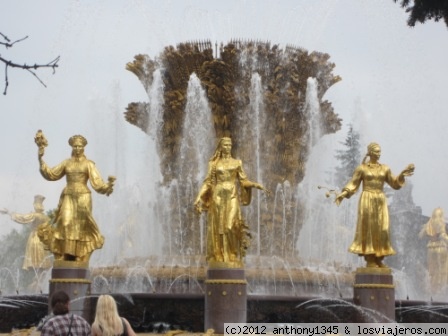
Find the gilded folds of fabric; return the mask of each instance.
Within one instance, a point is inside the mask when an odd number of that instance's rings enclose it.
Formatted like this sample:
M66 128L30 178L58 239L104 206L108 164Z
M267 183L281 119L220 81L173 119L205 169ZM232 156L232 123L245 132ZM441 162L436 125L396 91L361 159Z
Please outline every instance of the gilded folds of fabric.
M383 192L384 184L389 184L392 188L397 189L401 188L404 182L393 176L390 169L387 165L366 163L357 167L350 182L345 186L343 190L347 191L349 197L357 191L362 183L362 191L359 199L358 208L358 215L354 240L349 249L350 252L360 255L368 255L372 254L379 257L395 254L395 252L391 245L390 236L390 227L388 210L386 197Z
M67 183L61 194L55 219L55 225L53 229L50 250L55 254L67 254L79 257L84 256L96 249L100 249L103 246L104 240L92 215L92 205L91 192L87 186L87 181L89 181L94 190L103 194L107 191L107 185L102 179L94 163L84 157L67 159L53 168L49 168L43 161L40 168L42 176L49 181L54 181L66 176Z
M230 267L240 267L243 265L242 258L248 243L245 239L246 227L241 216L240 203L245 205L250 203L250 188L244 188L244 184L248 183L246 175L243 170L241 161L231 158L225 161L221 160L209 163L208 173L200 192L202 202L208 211L207 224L207 259L209 263L222 263ZM240 196L241 189L244 189L244 195ZM240 199L244 197L244 202Z
M40 268L47 268L51 267L51 263L50 256L49 252L45 249L45 245L41 241L38 236L37 232L39 225L49 223L50 219L45 213L36 212L25 214L21 214L13 213L11 216L12 220L18 223L23 224L27 224L31 226L31 231L28 238L26 246L24 261L22 266L24 269L33 268L35 269Z

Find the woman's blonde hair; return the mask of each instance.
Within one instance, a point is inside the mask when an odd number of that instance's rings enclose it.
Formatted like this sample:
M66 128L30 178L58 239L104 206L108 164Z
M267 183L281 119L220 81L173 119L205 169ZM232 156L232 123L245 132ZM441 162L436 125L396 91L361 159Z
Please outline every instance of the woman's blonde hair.
M118 313L117 306L115 301L113 297L109 295L100 295L97 302L96 309L95 319L93 324L97 329L101 330L103 336L121 335L124 331L122 321Z

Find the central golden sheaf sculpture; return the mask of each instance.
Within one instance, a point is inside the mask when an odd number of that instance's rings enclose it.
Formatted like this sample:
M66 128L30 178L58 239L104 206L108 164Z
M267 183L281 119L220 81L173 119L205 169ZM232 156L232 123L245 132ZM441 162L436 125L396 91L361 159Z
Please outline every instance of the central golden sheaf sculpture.
M245 163L249 175L253 175L255 162L253 150L245 146L246 139L241 138L245 129L255 126L242 121L250 108L251 77L256 73L260 76L263 89L264 126L261 130L263 137L260 150L260 161L264 167L260 177L267 189L274 191L277 185L287 181L295 188L305 175L305 164L308 157L311 139L309 125L310 115L306 108L307 78L316 78L320 111L320 128L323 135L336 132L341 126L341 119L335 114L331 103L322 99L328 89L342 79L332 74L335 65L329 61L330 56L326 53L310 52L302 48L287 46L283 49L268 42L233 40L226 44L214 45L209 41L199 42L188 42L166 47L157 58L153 59L146 55L136 55L133 62L127 63L126 68L137 76L148 93L151 87L156 69L162 69L163 90L162 115L157 143L164 183L168 183L179 176L180 165L189 163L179 162L182 133L190 74L195 73L201 83L211 110L216 139L230 137L233 141L233 150ZM300 226L286 230L285 241L279 241L274 249L281 256L295 255L296 235L302 224L292 223L293 214L297 202L291 200L286 212L288 226ZM126 120L146 132L150 123L149 102L133 102L128 105L125 114ZM260 215L263 231L260 235L262 241L267 238L285 222L283 215L270 202ZM192 223L191 230L197 230L198 216L190 210L181 221L185 223ZM193 254L198 252L200 242L187 232L181 241L192 240L189 248ZM262 254L271 252L264 251L266 243L255 247ZM192 204L185 199L185 204Z

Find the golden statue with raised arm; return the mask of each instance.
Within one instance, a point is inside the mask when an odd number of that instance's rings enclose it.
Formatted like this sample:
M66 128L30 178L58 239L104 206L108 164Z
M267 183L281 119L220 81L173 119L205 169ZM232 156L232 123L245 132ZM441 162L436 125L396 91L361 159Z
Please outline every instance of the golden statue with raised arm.
M406 176L411 176L415 168L413 164L409 164L396 178L392 173L389 167L378 162L381 154L381 149L379 145L375 143L370 143L367 149L367 153L362 164L357 167L351 179L337 196L335 201L338 206L344 198L349 198L356 193L362 182L362 192L359 199L357 225L354 240L349 249L350 252L364 257L368 267L387 267L383 262L383 257L395 254L395 252L391 245L390 236L390 227L387 202L383 189L385 183L389 184L393 189L399 189L404 185ZM367 156L371 159L366 163Z
M86 158L83 151L88 142L82 135L75 135L69 138L69 144L72 148L72 156L51 169L42 159L48 142L40 129L36 134L35 141L38 146L38 156L41 174L46 180L55 181L65 176L67 183L60 196L58 207L55 214L54 225L46 241L56 260L88 262L91 254L94 250L102 248L104 240L92 215L92 205L91 192L86 184L88 180L96 192L109 196L113 191L115 177L109 175L108 182L104 182L93 161Z
M51 254L46 250L44 245L38 237L38 229L39 225L49 223L51 218L45 214L44 211L43 201L45 200L45 197L41 195L35 195L33 205L34 211L25 214L21 214L4 209L0 210L0 213L9 215L14 222L25 225L29 225L31 228L27 242L25 251L25 255L22 268L25 269L33 269L35 270L51 268L51 259L50 261Z
M269 193L261 184L249 181L243 169L242 161L233 158L231 154L232 142L230 138L222 137L219 142L215 152L209 162L207 176L198 194L194 204L196 209L200 213L207 210L207 253L206 257L209 267L218 268L238 268L243 267L243 258L249 245L250 234L241 214L240 204L245 205L251 204L251 189L256 188Z

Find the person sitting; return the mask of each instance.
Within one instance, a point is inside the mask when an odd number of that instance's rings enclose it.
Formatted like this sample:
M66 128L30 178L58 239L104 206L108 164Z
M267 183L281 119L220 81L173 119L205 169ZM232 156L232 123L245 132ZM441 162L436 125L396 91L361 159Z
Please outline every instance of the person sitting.
M92 325L92 336L115 336L119 335L126 336L135 336L135 333L128 321L124 318L119 316L115 299L109 295L100 295L97 302L96 310L95 319Z
M41 330L41 336L91 336L91 328L88 322L81 316L74 314L69 314L69 307L70 299L67 293L61 290L62 291L55 291L51 297L51 302L52 312L54 316L46 321Z

